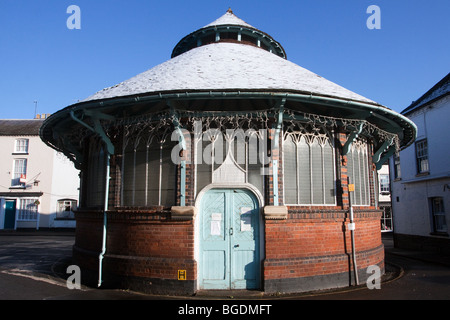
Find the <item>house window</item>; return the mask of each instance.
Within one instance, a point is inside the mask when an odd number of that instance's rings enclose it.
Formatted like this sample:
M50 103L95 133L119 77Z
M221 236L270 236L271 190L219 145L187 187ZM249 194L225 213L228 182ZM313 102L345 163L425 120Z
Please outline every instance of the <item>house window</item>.
M36 199L21 199L20 202L18 220L25 221L36 221L38 216L38 207L39 201Z
M448 230L446 220L444 207L443 198L441 197L433 197L435 198L431 198L431 211L433 223L433 232L440 233L447 233Z
M381 232L383 232L392 231L393 229L392 217L391 206L384 206L380 205L380 209L382 210L381 225Z
M67 199L61 199L63 200L58 200L57 205L57 209L56 218L59 219L74 219L74 210L76 210L77 206L77 200Z
M313 134L294 132L286 135L283 145L284 185L284 195L286 204L295 204L304 205L313 204L318 205L322 204L327 205L335 204L334 158L333 151L333 147L330 140L326 134Z
M416 151L417 169L418 173L424 173L429 172L428 152L427 141L426 139L416 142Z
M28 139L16 139L15 144L14 154L15 153L28 153L29 141Z
M368 149L367 144L361 141L357 141L353 143L350 151L347 155L347 167L348 175L351 184L354 184L354 192L350 192L351 201L352 205L370 205L370 199L369 176L368 170L369 168L368 161Z
M20 186L23 184L20 182L20 178L26 176L27 170L27 159L15 159L14 162L13 167L13 171L11 183L11 186Z
M388 194L390 193L389 176L388 174L380 174L380 193L383 194Z

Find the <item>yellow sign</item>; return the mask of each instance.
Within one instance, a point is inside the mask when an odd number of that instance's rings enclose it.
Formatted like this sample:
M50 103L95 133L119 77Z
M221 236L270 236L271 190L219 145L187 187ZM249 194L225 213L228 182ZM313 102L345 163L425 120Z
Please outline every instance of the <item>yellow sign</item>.
M348 187L348 191L350 192L354 192L355 190L355 185L353 184L349 184Z
M186 280L187 274L186 275L186 270L178 270L178 280Z

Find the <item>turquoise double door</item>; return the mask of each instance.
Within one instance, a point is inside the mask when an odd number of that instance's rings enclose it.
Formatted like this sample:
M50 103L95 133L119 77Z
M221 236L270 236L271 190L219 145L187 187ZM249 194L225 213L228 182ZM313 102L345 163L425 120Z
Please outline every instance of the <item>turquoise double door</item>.
M259 207L257 199L254 194L245 189L211 189L203 197L201 203L201 211L199 225L200 238L199 251L199 289L258 289L260 285L260 268Z

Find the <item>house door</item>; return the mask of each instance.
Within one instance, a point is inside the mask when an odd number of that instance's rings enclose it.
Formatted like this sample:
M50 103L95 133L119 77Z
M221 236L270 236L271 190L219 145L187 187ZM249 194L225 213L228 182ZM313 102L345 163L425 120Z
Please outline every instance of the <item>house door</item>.
M212 189L203 196L201 204L200 226L199 289L256 289L260 287L259 229L259 206L255 195L246 189Z
M5 205L5 212L4 229L14 229L15 227L15 219L16 205L16 201L14 200L6 200Z

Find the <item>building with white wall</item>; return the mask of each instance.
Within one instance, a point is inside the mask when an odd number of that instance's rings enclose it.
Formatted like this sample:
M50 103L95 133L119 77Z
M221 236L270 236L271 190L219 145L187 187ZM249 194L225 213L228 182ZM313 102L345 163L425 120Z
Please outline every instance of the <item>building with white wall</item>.
M0 229L45 228L75 228L74 212L78 204L79 192L79 180L78 171L74 167L73 163L62 154L48 147L39 137L39 131L44 119L34 119L30 120L0 120L0 148L2 152L0 159Z
M448 139L448 122L450 118L450 73L401 113L416 123L418 130L417 138L414 144L401 151L398 156L391 158L392 196L392 201L394 221L394 238L396 246L450 253L450 244L448 224L450 220L450 139Z
M387 161L377 172L378 181L377 185L378 193L378 205L382 211L381 222L381 232L389 232L393 231L392 211L391 204L390 178L389 171L389 165Z

